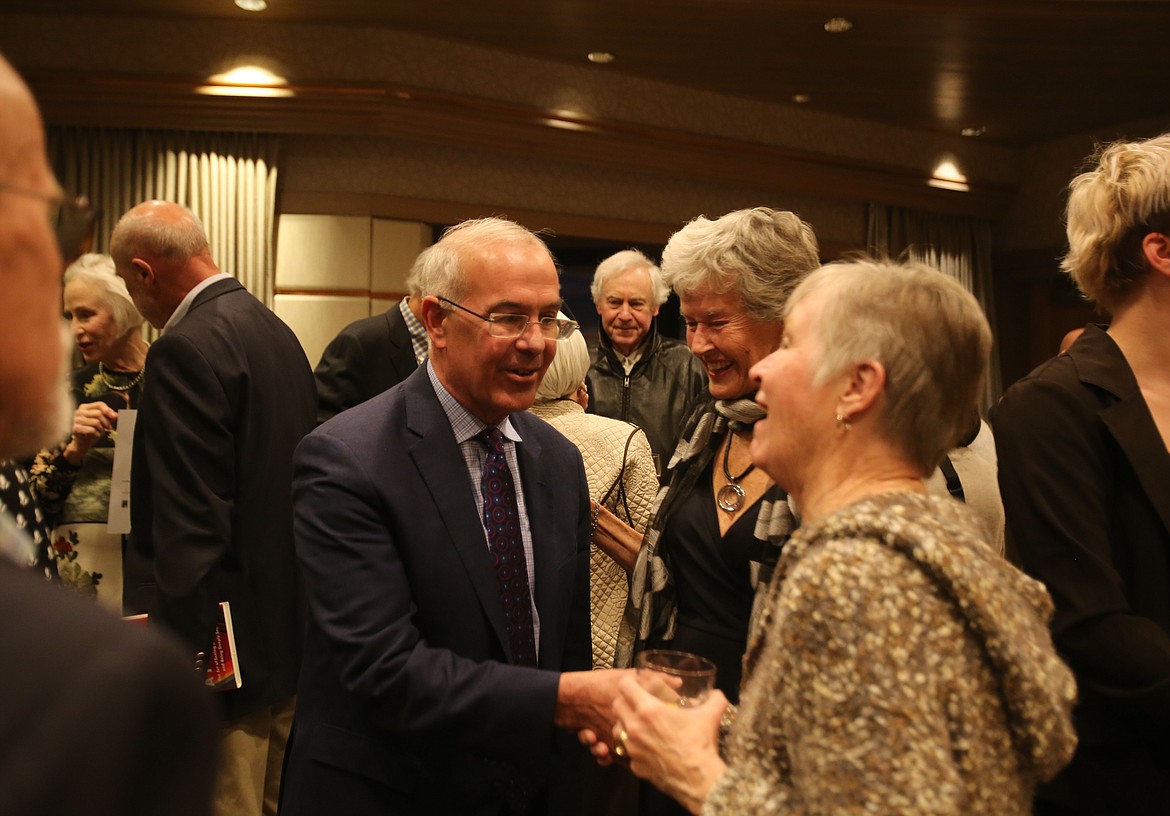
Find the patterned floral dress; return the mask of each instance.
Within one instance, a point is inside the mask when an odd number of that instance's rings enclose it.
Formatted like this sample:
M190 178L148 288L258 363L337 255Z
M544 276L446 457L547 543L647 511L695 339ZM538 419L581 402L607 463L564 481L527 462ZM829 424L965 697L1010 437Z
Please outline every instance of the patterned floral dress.
M115 429L96 443L87 453L80 466L73 465L62 454L68 440L38 455L31 468L33 484L52 531L52 548L61 582L79 592L96 597L101 603L120 613L122 598L122 568L123 536L106 532L114 451L117 434ZM117 372L101 368L95 362L75 370L72 376L72 387L76 403L102 401L116 410L136 408L141 398L143 385L142 372Z
M729 768L704 801L702 814L984 814L994 816L1030 813L1035 784L1054 775L1071 758L1076 742L1070 715L1076 691L1071 673L1056 655L1047 627L1053 605L1042 585L1020 573L985 544L969 510L953 500L906 493L873 496L798 530L785 546L745 659L745 684L723 751Z

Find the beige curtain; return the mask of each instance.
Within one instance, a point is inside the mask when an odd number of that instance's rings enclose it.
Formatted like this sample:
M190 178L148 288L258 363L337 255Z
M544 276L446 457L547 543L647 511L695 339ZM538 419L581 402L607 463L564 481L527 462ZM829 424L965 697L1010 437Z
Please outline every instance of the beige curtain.
M271 308L273 302L275 213L277 173L277 140L269 135L65 127L48 130L49 155L60 182L68 191L87 196L99 212L94 251L108 251L110 231L121 214L142 201L155 198L179 203L190 209L205 223L212 255L221 270L237 278L255 296Z
M991 258L992 226L990 222L969 218L920 212L872 203L869 208L868 251L876 256L902 257L931 266L955 278L974 294L983 307L994 335L996 331ZM1002 387L998 352L993 350L982 405L984 412L998 400Z

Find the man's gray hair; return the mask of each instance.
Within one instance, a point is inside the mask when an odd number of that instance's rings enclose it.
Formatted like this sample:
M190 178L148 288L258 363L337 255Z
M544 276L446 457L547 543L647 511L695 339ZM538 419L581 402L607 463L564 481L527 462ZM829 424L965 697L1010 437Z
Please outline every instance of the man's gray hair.
M408 281L413 281L419 296L435 296L460 301L467 289L466 270L468 255L479 249L498 244L537 245L548 254L548 249L543 240L534 232L510 220L496 216L466 221L449 228L436 243L422 252L412 267Z
M820 264L816 237L812 227L790 212L757 207L731 212L713 221L701 216L693 220L672 236L663 253L662 272L665 283L682 298L703 290L720 294L735 291L741 298L749 315L758 320L771 323L781 321L786 301L798 282Z
M185 218L175 222L168 222L155 217L150 212L132 210L121 217L115 226L111 236L110 253L118 266L126 266L136 257L147 256L182 262L208 252L209 246L205 228L199 218L191 211L184 207Z
M647 271L651 286L650 305L651 312L659 307L666 301L671 291L663 281L661 271L644 253L635 249L626 249L609 256L599 263L593 277L590 290L594 304L600 305L604 297L604 289L610 279L632 268L644 267Z

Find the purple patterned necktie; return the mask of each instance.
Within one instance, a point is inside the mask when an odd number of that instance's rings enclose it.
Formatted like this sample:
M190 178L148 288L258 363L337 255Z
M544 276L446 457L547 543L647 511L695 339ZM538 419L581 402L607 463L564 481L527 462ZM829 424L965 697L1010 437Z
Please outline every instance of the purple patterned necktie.
M536 666L537 662L527 566L521 536L514 481L504 455L503 436L497 428L488 428L476 435L488 450L481 480L483 503L483 518L505 618L506 629L515 665Z

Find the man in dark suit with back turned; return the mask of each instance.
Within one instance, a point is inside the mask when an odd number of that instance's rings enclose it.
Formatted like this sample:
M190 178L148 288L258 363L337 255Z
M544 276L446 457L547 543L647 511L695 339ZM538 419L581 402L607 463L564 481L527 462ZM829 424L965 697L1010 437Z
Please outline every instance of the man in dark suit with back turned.
M0 513L0 651L7 663L0 677L0 811L6 816L81 816L90 814L204 816L209 812L215 757L215 718L208 697L187 656L157 632L140 630L77 595L52 587L26 566L31 540ZM0 458L29 455L62 437L72 416L72 401L66 388L65 343L60 316L62 253L54 240L53 225L68 226L84 211L63 199L47 163L39 113L25 85L0 56L0 300L0 444ZM78 234L58 236L66 255L79 255Z
M307 358L292 331L233 278L220 272L212 259L203 227L194 215L178 204L150 200L128 211L115 226L110 246L117 270L142 314L163 333L147 353L145 388L135 432L131 490L132 535L125 559L124 601L127 612L150 612L152 624L171 628L185 640L198 663L209 656L220 601L229 601L243 685L216 695L226 721L221 743L224 756L216 791L216 813L240 816L274 812L287 734L291 724L303 634L303 606L292 543L290 487L293 449L314 424L315 388Z
M363 402L406 379L428 356L428 343L425 329L421 322L421 297L418 290L418 270L427 250L423 251L412 266L406 281L408 295L384 313L355 321L346 326L326 347L314 372L318 395L317 423L322 423L339 413Z
M571 732L587 726L602 736L612 733L611 705L620 670L591 672L588 571L590 503L580 453L565 438L526 411L555 352L555 339L575 326L557 318L560 299L556 268L546 247L534 234L510 221L493 218L462 223L429 250L421 271L422 317L431 341L431 359L403 383L322 425L299 445L294 465L294 522L298 557L303 565L310 612L309 634L280 812L286 816L336 812L351 816L407 814L570 814L579 811L584 754Z

